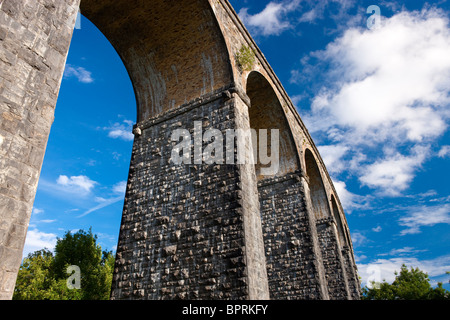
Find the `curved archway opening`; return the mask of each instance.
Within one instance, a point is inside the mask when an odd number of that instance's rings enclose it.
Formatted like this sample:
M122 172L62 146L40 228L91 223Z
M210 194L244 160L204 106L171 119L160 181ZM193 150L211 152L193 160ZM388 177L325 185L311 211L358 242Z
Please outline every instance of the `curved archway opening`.
M261 73L254 71L248 75L247 82L247 94L250 98L251 104L249 111L250 123L250 127L255 130L258 137L258 160L255 165L257 180L261 180L275 176L281 176L299 169L299 162L295 146L290 129L280 102L271 85ZM262 130L267 130L267 149L268 153L272 159L278 158L278 169L273 176L266 176L262 169L268 166L261 162L261 154L262 150L260 142L263 134ZM271 154L277 149L272 144L272 140L278 143L278 155ZM272 134L274 134L274 130L277 130L279 139L272 139Z
M333 194L331 197L332 210L334 219L336 223L337 230L339 243L341 248L346 245L347 242L346 239L344 231L343 226L342 220L341 220L337 204L337 203Z
M109 41L94 24L82 15L81 29L75 29L73 35L56 106L54 120L49 137L33 208L31 219L22 256L45 247L52 250L56 242L56 238L62 238L66 231L87 230L92 226L92 232L98 236L98 242L103 250L116 250L133 140L132 127L136 120L136 99L130 78L122 60Z
M327 196L321 175L314 156L308 148L305 152L305 156L306 172L309 179L310 196L313 208L314 215L316 220L318 220L330 217L330 214Z
M80 6L81 12L97 26L111 43L120 55L128 71L136 93L137 107L137 122L153 118L221 88L232 82L232 73L226 44L208 0L185 0L182 5L177 5L174 1L156 0L140 1L118 0L82 0Z
M228 59L225 41L215 41L222 35L207 0L187 0L180 7L170 2L159 0L133 2L122 0L82 0L80 6L83 17L80 30L74 30L63 81L60 88L54 123L50 135L35 201L35 214L31 221L31 230L24 254L35 247L32 242L37 242L51 247L62 229L86 228L90 225L113 226L114 230L98 229L108 240L107 246L112 249L116 246L133 140L132 128L135 123L157 116L205 94L212 93L231 81L232 73L227 64ZM61 227L45 229L40 226L42 220L58 222ZM114 207L114 219L104 214L102 220L95 222L93 218ZM76 226L71 227L70 220L77 221Z

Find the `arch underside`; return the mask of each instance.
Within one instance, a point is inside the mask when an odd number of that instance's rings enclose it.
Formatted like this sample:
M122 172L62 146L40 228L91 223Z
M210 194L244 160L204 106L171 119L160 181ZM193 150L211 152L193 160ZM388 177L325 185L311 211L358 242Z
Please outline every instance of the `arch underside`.
M264 242L267 265L268 280L271 299L323 299L316 260L317 249L311 235L315 227L310 222L301 181L300 163L292 133L281 104L272 86L262 74L256 71L251 71L247 78L247 94L250 99L249 120L251 128L255 129L258 137L258 144L256 148L259 156L260 149L259 140L261 138L259 129L278 130L279 134L279 152L278 156L279 166L278 170L275 174L269 175L263 174L262 168L267 167L258 160L255 166L256 178L258 182L258 190ZM271 154L274 150L273 143L269 137L266 146Z
M232 83L232 74L227 49L217 22L207 0L183 0L181 6L179 1L171 0L132 1L126 0L82 0L80 7L82 14L95 24L111 43L119 54L130 76L136 94L138 122L156 117L181 105Z
M258 146L253 146L258 152L258 160L255 165L257 180L282 176L299 170L299 160L294 142L292 138L292 133L279 100L272 87L261 73L254 71L249 74L247 81L247 94L250 99L251 105L249 111L250 125L252 129L255 129L258 137ZM279 167L275 174L268 176L262 175L261 168L268 166L261 164L259 157L262 152L275 158L273 153L276 149L280 152L276 156L279 163ZM262 149L259 143L261 136L260 129L267 130L268 135L267 142L267 151ZM272 130L277 130L279 135L278 143L280 147L276 148L271 144L272 140L271 133Z
M315 159L311 151L307 149L305 153L306 172L309 179L309 185L314 214L316 220L324 219L330 217L329 205L328 204L328 199L320 172Z

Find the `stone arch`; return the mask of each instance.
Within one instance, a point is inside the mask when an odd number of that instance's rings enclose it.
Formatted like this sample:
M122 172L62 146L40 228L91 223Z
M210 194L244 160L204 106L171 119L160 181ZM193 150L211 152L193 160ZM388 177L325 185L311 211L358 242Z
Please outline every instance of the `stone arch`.
M80 9L83 15L96 25L114 47L123 61L134 87L137 103L137 122L156 117L202 96L213 92L229 84L232 80L232 71L228 51L220 28L208 0L185 0L181 6L174 1L153 0L149 1L107 0L81 0Z
M137 107L137 121L113 279L112 299L268 299L270 293L273 297L328 299L325 276L314 217L310 208L317 207L317 219L326 216L321 222L321 237L331 235L327 224L331 218L328 198L321 174L327 175L322 162L316 162L312 152L306 155L310 187L298 161L305 161L295 147L291 132L295 133L297 147L313 143L281 84L227 0L185 0L180 4L174 0L118 0L0 1L1 55L7 63L0 63L0 80L6 85L0 93L0 100L9 102L7 106L0 103L0 155L4 158L0 165L0 299L11 297L24 237L32 206L71 37L80 1L81 11L107 38L120 56L130 76L135 92ZM251 123L255 129L280 129L280 170L273 177L256 176L252 165L174 166L169 162L172 147L168 143L174 128L192 128L193 121L201 122L203 129L248 129ZM247 98L241 81L247 74L236 70L234 55L245 42L256 50L256 66L267 78L256 72L248 73ZM355 295L358 296L358 279L353 271ZM334 242L328 241L327 253L335 249ZM260 216L265 219L264 234L261 227ZM299 133L305 136L306 141L300 141Z
M318 220L331 217L326 191L324 185L320 171L314 156L312 152L308 148L305 151L305 159L306 173L309 179L309 185L312 207L315 219Z
M251 128L256 130L258 137L258 145L261 137L259 129L267 129L268 133L267 143L268 147L268 155L273 149L271 143L271 138L270 131L274 129L279 129L279 168L274 176L282 176L288 173L295 172L299 167L299 158L298 158L295 145L289 125L280 102L275 92L270 84L262 74L256 71L253 71L248 74L247 81L246 91L250 101L249 116ZM260 170L265 166L260 163L259 158L255 166L257 179L260 180L267 178ZM258 146L258 152L262 152L259 144Z
M334 219L336 223L337 232L338 236L339 243L341 248L347 245L346 233L345 233L343 225L340 214L335 197L334 195L331 195L331 205Z

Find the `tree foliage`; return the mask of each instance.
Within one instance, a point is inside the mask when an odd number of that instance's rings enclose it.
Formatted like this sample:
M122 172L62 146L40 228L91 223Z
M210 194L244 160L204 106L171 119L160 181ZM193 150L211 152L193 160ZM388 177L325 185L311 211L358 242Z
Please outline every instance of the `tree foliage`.
M105 300L109 299L114 263L114 257L111 251L103 251L97 243L97 237L90 228L88 232L81 230L75 233L67 232L62 239L58 239L55 248L55 253L45 249L29 254L23 261L18 274L13 299L20 300ZM67 283L70 276L67 272L67 268L72 265L80 267L80 289L70 289Z
M438 283L437 287L433 288L430 284L428 275L418 268L411 268L409 271L406 265L402 265L400 273L395 273L396 277L393 283L390 284L385 281L378 283L372 282L372 288L365 287L361 290L363 294L362 299L367 300L446 300L450 299L450 292L446 290L442 287L442 283Z

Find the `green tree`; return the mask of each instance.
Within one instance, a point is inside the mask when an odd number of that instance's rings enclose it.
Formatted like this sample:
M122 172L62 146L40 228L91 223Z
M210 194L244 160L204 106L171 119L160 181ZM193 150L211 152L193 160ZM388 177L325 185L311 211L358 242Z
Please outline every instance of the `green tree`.
M71 290L67 287L65 279L55 279L52 268L53 260L53 256L52 252L46 249L43 249L29 254L24 260L19 270L14 293L13 298L15 300L77 300L81 298L80 292L75 290Z
M362 289L363 295L362 299L369 300L415 300L450 299L449 292L442 287L442 283L438 283L438 287L434 288L430 285L428 275L418 268L411 268L409 271L406 265L402 265L400 273L395 273L396 277L393 283L390 284L385 281L378 283L373 282L372 288L365 287Z
M55 248L55 253L45 249L30 254L23 262L18 274L13 299L28 300L39 299L64 300L68 299L97 300L109 300L114 264L114 257L111 251L102 251L101 246L97 244L97 236L93 234L91 227L88 232L80 230L75 233L67 232L62 239L58 239ZM80 271L80 289L69 289L67 283L68 279L71 275L67 274L68 266L78 266Z
M97 244L97 236L92 233L91 227L88 232L80 230L73 234L70 231L66 233L63 239L58 239L55 248L55 255L53 265L56 279L67 278L66 270L71 265L75 265L79 267L81 272L81 285L82 299L87 300L105 300L109 298L112 276L112 270L114 266L110 267L112 252L102 252L101 246Z

